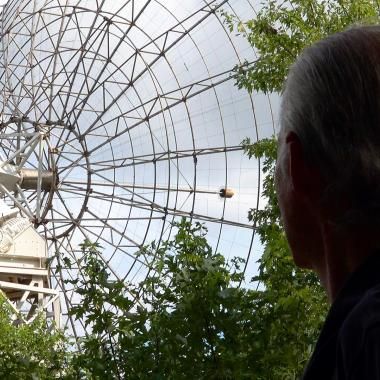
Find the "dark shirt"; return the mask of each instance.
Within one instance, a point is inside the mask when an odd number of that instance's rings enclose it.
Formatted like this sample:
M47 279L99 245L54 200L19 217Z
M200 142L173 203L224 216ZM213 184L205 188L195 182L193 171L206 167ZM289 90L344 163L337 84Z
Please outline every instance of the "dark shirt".
M331 307L312 356L302 378L304 380L326 380L330 379L339 380L380 380L380 252L368 258L365 262L356 272L351 275L334 302Z

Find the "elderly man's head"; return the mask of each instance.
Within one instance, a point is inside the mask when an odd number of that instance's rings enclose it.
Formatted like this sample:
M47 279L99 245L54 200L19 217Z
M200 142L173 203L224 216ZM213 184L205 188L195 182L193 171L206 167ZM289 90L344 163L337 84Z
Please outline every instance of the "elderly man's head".
M329 37L306 49L291 69L284 89L280 120L281 126L278 163L276 178L279 201L289 242L297 263L302 266L309 267L313 266L312 260L304 252L309 252L311 258L317 256L325 244L319 230L328 224L347 231L356 228L380 226L380 26L368 26L354 28Z

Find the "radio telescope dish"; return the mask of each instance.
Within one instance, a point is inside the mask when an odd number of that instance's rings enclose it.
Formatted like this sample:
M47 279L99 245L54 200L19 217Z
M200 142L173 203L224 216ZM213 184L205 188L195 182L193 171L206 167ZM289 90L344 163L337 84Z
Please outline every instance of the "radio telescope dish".
M103 246L102 258L115 278L131 281L141 280L147 273L146 264L134 255L140 248L155 239L158 244L172 235L172 222L183 216L206 223L213 248L227 255L249 257L254 245L254 228L247 222L247 210L258 205L260 177L258 163L243 156L240 143L247 136L254 140L274 133L271 103L266 96L238 91L234 84L232 69L238 63L255 59L254 51L242 38L231 34L223 23L222 10L244 19L253 14L253 0L185 0L97 1L75 0L11 0L4 6L1 16L0 80L1 127L0 168L7 168L0 180L0 190L5 204L18 208L47 242L50 257L58 252L78 261L81 252L77 245L87 238ZM75 292L62 280L76 277L79 268L67 269L61 261L62 270L51 278L51 287L60 290L64 324L78 329L66 314L76 299ZM51 265L57 266L59 255Z

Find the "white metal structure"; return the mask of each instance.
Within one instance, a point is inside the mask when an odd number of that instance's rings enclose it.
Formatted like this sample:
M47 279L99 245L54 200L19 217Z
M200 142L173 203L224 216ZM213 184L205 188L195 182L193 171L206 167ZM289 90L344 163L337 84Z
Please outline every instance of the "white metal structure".
M47 246L45 241L35 230L32 224L27 218L19 216L19 209L10 209L2 202L0 202L1 209L0 224L0 288L14 311L14 319L19 323L31 323L40 311L45 311L47 317L53 317L54 325L59 327L60 323L60 303L58 290L51 289L49 285L50 281L49 271L47 267ZM3 184L9 184L8 177L0 176Z
M102 258L115 278L137 282L146 275L150 262L134 253L154 239L158 244L173 234L172 222L183 216L206 223L213 247L228 256L239 255L249 259L255 243L254 227L247 220L247 210L259 204L260 176L259 163L243 156L240 143L247 135L255 140L273 132L272 104L266 96L239 91L234 84L233 69L236 64L256 60L255 53L245 40L230 33L223 21L222 10L244 19L253 15L254 9L250 0L111 0L9 0L1 13L0 68L0 191L8 207L16 207L48 244L48 256L57 256L51 266L61 268L51 278L51 288L62 293L63 327L70 326L76 335L82 327L66 314L72 304L79 301L74 289L62 280L80 275L80 251L77 246L86 238L103 245ZM73 268L65 268L60 255L67 255L79 264Z

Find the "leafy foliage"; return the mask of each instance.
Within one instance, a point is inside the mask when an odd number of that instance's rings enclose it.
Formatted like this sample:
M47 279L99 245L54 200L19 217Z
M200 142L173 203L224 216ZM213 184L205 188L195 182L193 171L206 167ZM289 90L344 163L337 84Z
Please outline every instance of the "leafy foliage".
M358 1L346 0L324 0L320 1L308 0L289 0L285 1L270 0L263 2L255 18L244 22L236 20L233 16L224 13L225 21L232 32L237 32L247 39L255 49L259 58L252 64L246 62L242 65L236 67L238 88L244 88L249 91L280 92L287 75L289 69L301 51L306 47L326 36L335 32L340 31L351 25L358 23L378 23L379 2L375 0L362 0Z
M207 241L205 227L198 223L194 225L184 219L176 225L178 232L174 238L157 247L153 244L140 252L141 259L148 260L152 263L151 271L137 286L119 281L111 281L111 275L102 260L98 244L87 241L82 245L83 255L83 277L73 280L83 298L81 303L71 310L73 315L84 320L86 325L92 328L92 334L82 339L81 348L73 360L77 378L88 379L245 379L294 378L300 374L318 333L325 312L322 292L313 275L305 275L295 269L291 261L285 238L278 239L278 229L267 234L269 240L274 237L276 256L267 251L261 260L259 275L253 280L262 283L262 289L242 288L238 286L243 276L241 269L244 259L235 258L229 262L220 254L214 253ZM306 312L313 318L304 318Z
M32 323L26 324L16 325L14 319L14 313L3 294L0 294L0 379L10 379L29 380L62 378L70 375L70 367L68 361L68 356L66 352L67 342L61 331L57 330L49 331L46 324L46 321L42 315L38 316Z
M257 230L265 250L259 261L259 273L253 280L259 282L263 289L259 296L262 307L257 310L261 318L260 328L262 333L259 339L268 349L262 360L262 378L279 378L294 379L300 376L313 348L318 336L328 308L326 296L315 274L309 271L301 270L294 265L281 221L274 185L274 176L277 146L277 141L273 138L253 143L248 139L243 141L244 149L249 158L253 157L263 159L263 164L262 168L265 175L262 194L266 201L265 207L261 210L251 209L249 213L249 219L257 222Z
M93 334L82 341L82 349L75 359L78 375L84 378L177 379L252 379L252 368L249 364L249 326L252 322L253 292L237 287L242 275L239 267L244 261L237 258L228 263L222 255L213 253L207 241L205 228L199 223L193 225L184 219L177 225L178 232L174 239L166 242L158 248L153 244L141 251L140 256L152 261L151 273L137 286L117 281L112 282L105 265L99 258L98 245L86 241L83 246L85 278L76 281L79 290L83 297L83 302L71 311L76 318L85 318L85 323L92 327Z

